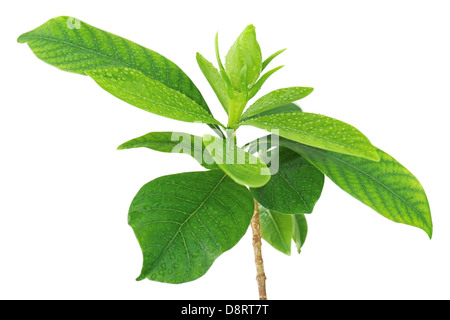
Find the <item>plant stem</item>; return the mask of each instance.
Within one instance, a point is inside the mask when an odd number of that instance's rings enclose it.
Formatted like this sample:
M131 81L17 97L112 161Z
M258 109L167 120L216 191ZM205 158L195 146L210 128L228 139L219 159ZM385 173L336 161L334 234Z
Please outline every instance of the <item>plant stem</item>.
M266 287L265 280L266 282L266 276L264 270L264 265L262 257L261 248L261 234L260 227L259 208L259 204L255 199L254 204L254 213L253 217L251 221L251 225L253 237L253 246L254 250L255 262L257 274L256 278L258 286L259 296L259 300L267 300Z

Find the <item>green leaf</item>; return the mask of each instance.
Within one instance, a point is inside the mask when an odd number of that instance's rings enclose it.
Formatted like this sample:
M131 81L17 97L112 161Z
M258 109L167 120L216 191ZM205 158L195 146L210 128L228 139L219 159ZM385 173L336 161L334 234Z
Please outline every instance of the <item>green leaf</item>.
M262 70L264 70L272 60L280 54L284 52L287 49L281 49L270 56L265 60L263 61L262 66Z
M266 80L277 71L284 67L285 66L279 66L267 72L263 75L260 78L251 88L248 95L248 100L249 100L255 96L262 87Z
M241 125L251 125L263 129L270 130L277 129L280 136L308 145L315 147L345 154L353 155L375 161L380 160L376 149L362 133L352 126L341 121L318 114L301 112L300 113L273 114L241 121Z
M415 176L393 158L381 150L377 149L380 160L379 162L369 161L365 159L314 148L284 139L280 139L281 144L301 154L332 180L335 184L354 197L370 207L385 217L393 221L421 228L431 237L433 228L430 210L425 191Z
M263 239L267 242L273 247L279 251L289 256L291 252L291 244L293 233L293 221L291 216L289 215L279 213L260 206L259 209L260 216L261 234Z
M160 87L164 86L185 96L204 109L205 113L211 115L211 112L200 92L186 74L176 65L168 59L157 53L128 40L99 29L80 21L76 28L69 24L74 19L65 16L52 19L41 26L20 36L18 42L28 44L38 58L62 70L84 75L89 71L115 67L134 69L153 80L152 84L159 81Z
M129 224L133 229L142 250L144 260L141 274L137 280L149 279L169 283L181 283L195 280L206 273L216 258L234 246L246 232L252 217L254 203L250 193L246 188L235 183L218 169L213 171L184 173L161 177L149 182L140 189L131 204L129 214Z
M300 107L294 103L288 103L288 104L280 106L274 108L260 113L246 119L249 119L273 114L292 113L303 112L301 108L302 107Z
M301 99L305 97L310 94L313 90L313 88L305 87L291 87L289 88L279 89L271 92L267 94L260 98L247 109L241 117L241 121L256 115L287 104Z
M200 121L205 123L218 124L219 122L215 119L200 106L195 102L183 94L177 91L172 89L134 69L122 67L112 67L86 71L86 74L92 78L105 90L120 99L132 105L152 113L177 120L189 122L196 122Z
M284 214L259 206L260 217L261 233L262 237L266 242L279 251L287 255L291 255L291 239L296 243L297 251L300 255L303 246L306 240L308 229L306 218L304 214Z
M226 84L219 72L213 65L213 64L206 59L199 53L197 53L196 58L199 66L215 93L219 100L222 105L227 113L228 114L230 99L228 93L227 85Z
M241 72L245 66L246 72L245 79L246 85L251 87L258 79L262 68L262 61L261 50L256 38L255 26L249 24L243 31L232 46L226 55L225 64L226 72L230 80L233 87L236 91L241 91Z
M255 200L267 209L286 214L311 213L322 192L324 181L324 175L303 157L296 152L286 148L279 148L274 151L279 153L279 167L277 173L273 175L268 183L262 187L258 188L251 188L251 192Z
M181 153L190 155L195 159L203 166L208 169L219 169L212 159L210 154L207 152L203 143L202 137L180 132L152 132L124 143L118 147L119 150L144 147L162 152L173 153Z
M220 57L219 44L218 36L219 36L218 32L216 33L215 42L215 48L216 58L219 68L220 73L227 87L227 89L229 92L233 89L232 88L231 82L227 74L223 65Z
M297 251L300 255L301 249L305 243L308 231L308 227L305 215L303 214L294 214L296 215L291 215L293 228L292 235L292 237L295 243L296 243Z
M238 147L234 143L231 139L225 140L208 135L204 135L203 139L206 149L211 155L217 165L235 181L239 184L254 187L260 187L266 184L270 179L270 172L266 165L261 160Z
M256 152L260 153L260 152L264 154L266 152L272 148L274 145L274 147L279 146L279 137L271 134L266 136L260 137L248 143L243 146L243 149L248 151L249 153L253 154ZM271 143L273 139L276 139L275 143Z

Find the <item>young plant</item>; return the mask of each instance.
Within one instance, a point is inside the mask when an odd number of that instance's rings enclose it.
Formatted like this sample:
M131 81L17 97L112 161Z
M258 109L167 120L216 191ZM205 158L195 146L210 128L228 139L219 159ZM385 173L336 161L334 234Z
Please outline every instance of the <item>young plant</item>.
M299 253L306 239L307 229L306 215L311 213L322 192L325 175L346 192L388 219L423 229L432 238L432 220L426 195L419 181L404 167L389 155L372 145L366 136L349 124L326 116L305 112L294 103L310 94L313 89L308 87L292 87L275 90L257 99L247 107L269 77L282 67L277 67L263 73L274 58L285 50L281 50L263 60L253 25L247 26L228 51L223 65L216 36L215 45L217 68L198 52L196 57L199 66L228 116L227 126L216 120L201 93L186 74L174 63L154 51L70 17L58 17L19 37L19 43L27 43L38 58L62 70L89 76L102 88L125 102L149 112L176 120L207 124L215 135L197 136L179 132L152 132L124 143L117 149L126 149L144 147L163 152L184 153L194 157L205 169L201 171L175 174L158 178L143 186L132 201L129 212L129 224L133 229L143 253L143 268L137 280L149 279L169 283L181 283L197 279L206 273L216 258L236 244L251 225L260 298L266 299L265 277L261 253L261 236L276 249L290 255L292 239ZM243 125L268 130L271 134L240 147L236 145L236 130Z

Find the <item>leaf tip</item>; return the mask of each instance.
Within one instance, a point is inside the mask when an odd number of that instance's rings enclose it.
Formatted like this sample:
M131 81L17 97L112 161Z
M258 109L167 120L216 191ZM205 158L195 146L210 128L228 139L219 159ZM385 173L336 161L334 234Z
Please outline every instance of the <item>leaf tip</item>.
M27 42L26 38L26 34L28 33L25 33L21 35L17 38L17 42L20 43L25 43Z
M366 154L365 158L372 161L376 162L380 162L381 159L379 154L378 153L377 149L374 147L371 151L370 149L370 153Z
M130 149L129 144L128 146L128 142L126 142L122 144L117 147L117 150L121 150Z
M146 277L146 276L142 274L140 275L138 275L140 276L136 278L136 281L141 281L147 278Z
M423 229L427 234L430 240L432 240L433 232L433 226L431 226L427 228L423 228Z

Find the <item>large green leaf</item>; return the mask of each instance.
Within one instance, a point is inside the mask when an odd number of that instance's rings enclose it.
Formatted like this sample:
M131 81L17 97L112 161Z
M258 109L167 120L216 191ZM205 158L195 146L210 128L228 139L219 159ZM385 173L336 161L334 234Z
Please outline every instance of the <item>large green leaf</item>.
M186 173L160 177L143 186L132 202L129 213L129 224L133 229L143 252L143 268L138 280L147 279L170 283L180 283L194 280L205 274L217 257L234 246L246 232L250 223L253 212L253 200L249 192L246 188L235 183L220 170Z
M324 175L303 157L296 152L286 148L280 148L274 151L279 151L279 167L277 173L273 175L268 183L262 187L258 188L251 188L252 196L265 208L286 214L311 213L322 192L324 181Z
M300 255L301 249L305 243L308 231L308 227L305 215L303 214L294 214L296 215L291 215L293 228L292 235L292 237L295 243L296 243L297 251Z
M212 114L200 92L186 74L176 65L168 59L157 53L128 40L91 26L81 21L75 28L72 24L73 18L62 16L50 20L41 26L20 36L17 40L22 43L27 43L38 58L60 69L84 75L90 71L114 67L136 69L141 79L144 75L154 81L145 80L147 84L159 82L161 87L166 87L187 97L204 110L206 114Z
M380 160L379 162L369 161L365 159L314 148L281 138L279 143L299 153L307 159L326 175L343 190L370 207L385 217L393 221L421 228L431 237L433 228L429 204L423 188L415 176L393 158L381 150L377 149Z
M263 239L276 249L285 254L290 256L291 250L291 245L293 233L293 224L292 217L289 215L279 213L260 206L259 208L260 216L261 234Z
M132 105L153 113L173 119L189 122L196 122L200 121L209 124L220 123L215 119L200 106L195 102L183 94L164 85L160 82L156 81L140 72L136 70L124 67L110 67L101 69L89 70L85 73L93 78L102 88L118 98Z
M203 166L208 169L219 169L212 159L210 154L207 152L203 143L202 137L181 132L152 132L124 143L118 147L119 150L144 147L162 152L173 153L182 153L190 155L195 159Z
M379 157L375 147L370 142L361 132L352 126L341 121L325 116L312 113L295 113L273 114L242 121L240 125L251 125L263 129L269 130L278 129L279 135L286 138L308 145L315 147L345 154L353 155L371 160L378 161Z
M211 155L217 165L234 180L241 185L246 185L250 187L260 187L266 184L270 179L270 172L266 165L258 158L252 155L235 145L232 139L225 140L215 137L206 134L203 139L207 150Z
M241 117L241 121L256 115L264 112L287 104L301 99L305 97L310 94L313 90L313 88L305 87L290 87L276 90L269 93L265 95L260 98L247 109Z

